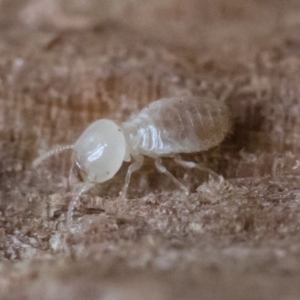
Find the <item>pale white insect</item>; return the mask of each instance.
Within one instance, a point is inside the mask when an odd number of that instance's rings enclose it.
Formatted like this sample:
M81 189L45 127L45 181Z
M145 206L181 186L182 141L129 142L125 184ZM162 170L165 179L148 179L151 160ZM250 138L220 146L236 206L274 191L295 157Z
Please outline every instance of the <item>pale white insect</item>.
M155 159L155 166L160 172L165 174L187 194L189 190L163 166L161 157L172 157L177 164L189 168L196 168L216 174L200 165L190 161L186 161L180 158L179 154L205 151L219 144L224 138L230 127L230 120L227 106L221 101L210 98L203 99L191 96L178 96L180 97L164 98L153 102L128 121L119 125L114 121L106 119L101 119L93 123L87 128L73 145L61 146L46 153L34 161L34 167L48 157L67 149L73 149L75 156L75 162L85 183L73 198L68 209L67 222L71 226L73 211L82 194L89 189L96 183L102 183L112 178L118 171L124 161L133 161L128 168L123 189L120 197L125 198L130 181L131 174L141 168L145 156Z

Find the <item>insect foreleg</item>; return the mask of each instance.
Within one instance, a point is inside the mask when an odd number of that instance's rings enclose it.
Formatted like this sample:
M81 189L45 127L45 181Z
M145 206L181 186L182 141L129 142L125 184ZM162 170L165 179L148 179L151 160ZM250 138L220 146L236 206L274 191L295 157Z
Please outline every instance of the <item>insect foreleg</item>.
M175 156L174 160L175 162L176 163L181 166L192 169L193 168L195 168L201 171L207 172L208 173L214 178L221 183L224 180L222 176L219 175L215 172L208 168L204 167L200 164L196 163L192 161L187 161L183 160L180 156Z
M166 169L165 166L162 165L162 161L161 158L157 158L155 161L155 165L158 170L159 171L167 176L178 186L184 191L187 196L189 193L189 192L188 188L183 185L179 180Z
M71 191L72 189L73 184L74 186L75 180L75 154L73 153L72 152L71 167L69 171L67 182L67 191Z
M77 192L72 193L72 198L68 208L67 215L67 225L70 229L71 228L73 217L74 210L76 206L80 199L81 195L93 187L93 185L94 184L90 183L79 184L79 190L77 190Z
M124 185L122 190L120 194L120 200L124 200L124 199L126 196L128 188L130 182L131 174L141 168L143 164L144 158L142 155L136 155L138 156L133 156L134 161L128 168L126 176Z

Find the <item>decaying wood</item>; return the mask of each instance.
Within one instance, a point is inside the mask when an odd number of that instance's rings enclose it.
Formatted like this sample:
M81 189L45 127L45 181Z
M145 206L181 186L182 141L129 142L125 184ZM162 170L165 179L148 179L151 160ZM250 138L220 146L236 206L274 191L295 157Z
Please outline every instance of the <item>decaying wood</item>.
M212 299L298 299L300 294L300 203L300 117L300 39L300 6L298 1L158 0L144 1L138 0L106 1L52 0L34 1L2 0L0 4L0 293L0 299ZM187 92L199 96L220 98L229 87L233 88L227 100L233 118L233 126L229 135L219 147L205 153L195 154L192 158L224 176L225 181L219 184L202 172L182 170L166 160L169 169L192 190L188 198L154 169L150 161L133 177L127 201L118 201L118 192L123 183L126 167L111 181L94 189L84 196L74 216L75 226L71 233L65 228L65 216L70 197L68 182L71 155L67 153L52 158L36 169L31 168L32 161L40 154L55 145L73 143L85 127L93 121L104 117L122 122L154 100Z

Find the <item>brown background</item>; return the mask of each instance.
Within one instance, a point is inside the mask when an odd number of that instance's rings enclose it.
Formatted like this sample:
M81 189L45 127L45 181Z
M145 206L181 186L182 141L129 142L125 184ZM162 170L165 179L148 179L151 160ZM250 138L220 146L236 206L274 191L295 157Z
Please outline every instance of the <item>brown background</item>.
M184 0L121 0L117 1L43 0L28 1L2 0L0 6L0 299L101 299L105 300L162 299L280 299L289 300L300 299L300 117L300 1ZM187 157L202 162L226 178L223 185L207 178L207 174L183 170L166 161L170 170L192 190L187 200L180 190L156 171L151 161L133 177L127 200L120 202L117 197L122 185L127 166L112 180L83 196L80 207L75 211L73 234L66 233L65 214L70 197L67 185L67 178L70 165L70 152L53 157L34 170L31 166L33 159L55 145L73 143L85 127L94 120L105 117L122 122L152 101L187 91L200 96L221 97L230 87L232 91L227 100L232 116L233 126L227 138L217 149Z

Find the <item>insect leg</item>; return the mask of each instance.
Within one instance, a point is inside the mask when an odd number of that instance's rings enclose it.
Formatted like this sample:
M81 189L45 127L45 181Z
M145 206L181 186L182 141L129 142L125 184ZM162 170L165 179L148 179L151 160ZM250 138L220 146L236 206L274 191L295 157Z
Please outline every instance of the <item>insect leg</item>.
M221 95L220 98L220 102L223 103L230 97L235 88L235 85L233 84L229 84L227 88L225 90Z
M67 225L70 229L71 228L73 219L73 216L74 210L76 206L80 199L81 195L93 187L93 184L86 183L84 184L80 184L79 186L79 190L77 190L77 192L72 193L72 199L69 205L67 213Z
M192 169L193 168L195 168L201 171L207 172L208 173L214 178L221 183L224 179L223 176L218 175L217 173L208 168L204 167L200 164L196 163L192 161L187 161L183 160L180 156L175 156L174 160L175 162L176 163L181 166Z
M67 182L67 191L71 191L72 187L73 186L75 181L74 178L75 178L74 175L75 171L74 173L75 165L75 157L74 153L72 153L71 166L71 168L70 168L68 177Z
M159 171L167 176L178 186L184 191L187 196L189 193L189 192L188 188L183 185L179 180L166 169L165 166L162 165L162 161L161 158L157 158L155 161L155 165L158 170Z
M134 161L128 168L125 180L124 186L120 194L120 200L124 200L124 199L126 196L128 188L130 182L131 174L141 168L143 164L144 158L142 155L138 155L133 157Z

